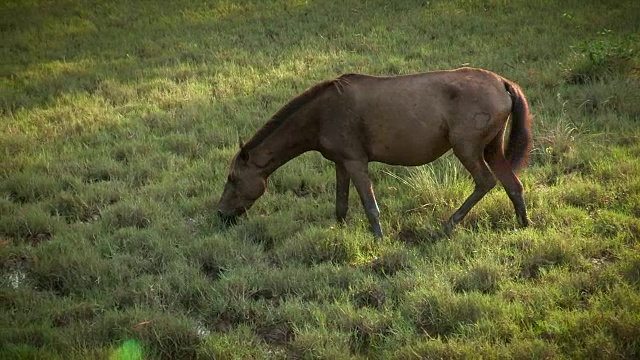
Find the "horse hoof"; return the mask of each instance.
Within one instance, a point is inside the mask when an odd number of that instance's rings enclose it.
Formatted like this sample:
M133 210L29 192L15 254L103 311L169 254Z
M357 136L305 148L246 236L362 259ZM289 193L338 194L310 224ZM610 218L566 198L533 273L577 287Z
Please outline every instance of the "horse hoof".
M455 225L453 222L449 221L447 221L442 227L441 231L442 235L447 236L449 236L453 231L455 227Z

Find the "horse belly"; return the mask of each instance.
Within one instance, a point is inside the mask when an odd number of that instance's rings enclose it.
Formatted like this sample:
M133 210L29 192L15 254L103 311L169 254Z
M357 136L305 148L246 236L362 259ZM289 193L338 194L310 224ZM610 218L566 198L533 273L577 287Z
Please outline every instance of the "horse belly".
M422 165L434 161L445 153L451 146L445 134L439 129L431 129L431 131L420 131L414 127L406 130L394 129L389 129L389 131L379 133L370 137L369 148L370 160L394 165L413 166Z

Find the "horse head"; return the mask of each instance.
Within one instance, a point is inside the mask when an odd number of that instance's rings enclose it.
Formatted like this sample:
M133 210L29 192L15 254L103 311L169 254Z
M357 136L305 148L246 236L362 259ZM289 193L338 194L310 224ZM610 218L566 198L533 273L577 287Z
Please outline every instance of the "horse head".
M226 223L234 223L238 217L245 213L253 204L266 190L266 176L260 172L261 168L251 161L248 151L243 148L241 148L232 161L226 183L220 200L217 207L217 211L220 218Z

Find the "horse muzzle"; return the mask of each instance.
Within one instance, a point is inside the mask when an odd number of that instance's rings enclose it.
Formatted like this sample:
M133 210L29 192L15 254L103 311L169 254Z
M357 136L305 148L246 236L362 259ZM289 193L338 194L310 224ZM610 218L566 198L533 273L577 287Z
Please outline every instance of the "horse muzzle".
M218 209L217 211L218 217L222 222L223 224L227 226L231 226L237 224L238 220L238 216L234 214L226 214L222 211Z

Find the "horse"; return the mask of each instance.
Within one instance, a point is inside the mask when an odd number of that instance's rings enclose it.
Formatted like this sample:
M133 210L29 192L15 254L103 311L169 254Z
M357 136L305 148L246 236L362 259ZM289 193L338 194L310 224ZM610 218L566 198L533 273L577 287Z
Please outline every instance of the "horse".
M317 151L325 158L335 163L335 215L338 223L344 223L347 215L350 181L357 190L374 238L383 238L379 211L367 164L374 161L392 165L417 166L432 162L451 149L473 178L474 190L443 226L443 230L449 231L462 220L475 204L497 184L496 178L500 181L513 205L518 222L523 228L529 224L522 185L515 172L527 165L532 142L531 129L531 116L527 99L517 84L485 69L465 67L457 69L426 72L395 76L375 76L351 73L312 86L282 107L246 144L240 143L240 149L232 159L224 189L217 207L218 216L225 223L234 223L266 190L268 177L277 169L292 159L308 151ZM504 137L510 117L511 121L508 143L505 150Z

